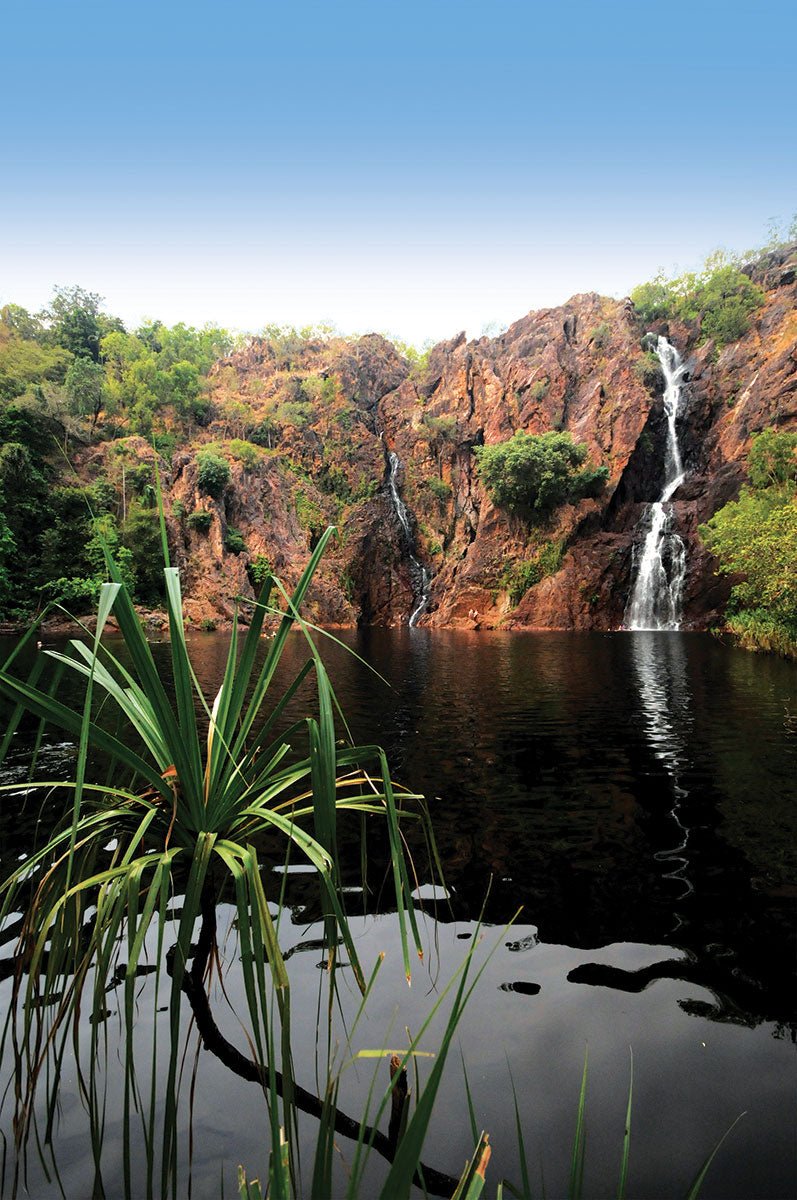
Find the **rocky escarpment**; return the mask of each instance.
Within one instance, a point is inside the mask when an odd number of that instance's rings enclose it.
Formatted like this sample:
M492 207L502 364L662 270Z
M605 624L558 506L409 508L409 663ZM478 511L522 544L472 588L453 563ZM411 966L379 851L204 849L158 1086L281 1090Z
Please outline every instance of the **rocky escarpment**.
M231 480L217 500L203 494L198 482L195 445L176 451L167 474L170 535L185 576L189 615L196 621L230 617L236 595L251 595L256 563L271 565L289 584L295 580L326 523L338 525L339 539L325 559L310 604L310 616L325 623L404 624L418 596L410 558L415 555L432 573L429 603L419 623L439 626L472 623L474 609L485 626L598 629L616 627L623 619L645 506L659 495L663 468L664 424L661 377L642 346L646 330L631 303L586 293L558 307L527 315L498 337L467 341L463 335L434 347L425 362L411 364L377 334L358 339L306 338L287 344L253 340L245 350L218 364L212 376L214 420L201 436L230 464ZM683 612L686 625L705 628L723 609L729 588L700 544L697 527L740 489L751 435L770 425L790 427L797 423L797 254L794 247L763 258L753 269L767 296L744 337L722 349L702 339L699 324L655 323L688 363L688 401L679 431L687 476L673 499L677 526L687 544L688 566ZM517 430L537 433L567 429L610 474L602 496L561 507L546 524L530 525L495 507L479 480L473 447L506 439ZM387 483L388 453L400 458L396 479L411 520L410 538L401 526ZM210 514L203 530L190 523L198 509ZM527 564L540 562L545 569L529 573Z

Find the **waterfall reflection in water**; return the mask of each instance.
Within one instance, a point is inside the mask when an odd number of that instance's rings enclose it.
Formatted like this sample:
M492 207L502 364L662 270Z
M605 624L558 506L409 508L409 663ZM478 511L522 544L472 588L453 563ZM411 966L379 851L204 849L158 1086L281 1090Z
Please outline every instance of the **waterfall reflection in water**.
M663 766L671 781L673 804L668 816L674 827L675 846L654 853L655 860L673 866L663 877L677 881L683 887L677 899L683 899L695 890L687 876L689 829L683 824L681 806L689 792L681 785L681 776L685 765L686 737L691 721L691 698L687 677L685 652L681 638L676 633L660 634L640 631L633 634L632 647L634 668L638 683L646 737L655 756ZM683 918L674 910L675 930L682 924Z
M382 886L389 863L387 841L370 835L365 860L369 918L353 917L364 962L387 953L358 1047L392 1046L396 1030L420 1028L444 982L454 977L484 909L487 946L521 905L524 910L489 962L463 1017L461 1036L469 1072L479 1081L479 1114L496 1147L489 1178L519 1179L509 1058L530 1153L544 1161L547 1195L567 1195L573 1124L586 1040L590 1049L590 1133L584 1198L614 1195L627 1092L627 1046L632 1043L637 1064L629 1192L653 1200L685 1194L695 1169L740 1111L749 1113L714 1161L702 1194L706 1200L765 1200L789 1194L795 1178L792 965L794 815L797 811L797 740L783 726L797 683L793 664L728 648L708 636L670 632L578 635L409 630L345 630L339 637L382 674L390 689L343 646L330 641L324 657L356 740L384 743L397 778L428 796L450 898L433 908L420 840L412 823L404 827L419 869L418 914L429 934L428 975L420 967L411 990L404 986L395 916L384 907ZM264 1171L262 1093L201 1052L194 1106L194 1200L218 1200L222 1171L227 1194L234 1194L237 1162ZM313 875L279 859L262 880L287 956L298 1082L313 1088L324 926ZM430 1132L428 1159L440 1170L457 1172L472 1149L460 1068L447 1071ZM59 1116L58 1161L67 1196L91 1196L93 1172L80 1104L73 1094ZM0 846L10 867L35 844L43 814L38 804L19 796L0 805ZM223 671L228 638L196 632L190 645L199 678L209 690ZM344 890L354 915L363 878L359 824L342 823ZM120 1140L117 1058L111 1056L104 1147L112 1174ZM233 971L211 998L226 1037L241 1037L226 997L239 1011L245 998ZM355 1069L343 1073L340 1105L359 1115L368 1078ZM152 975L140 978L138 1034L145 1057L155 1024L145 1017L154 984ZM27 1187L38 1200L58 1200L58 1188L32 1166ZM123 999L120 986L106 995L108 1038L114 1038ZM217 914L223 941L234 945L236 909L225 902ZM74 747L50 746L64 761L46 765L48 779L72 770ZM287 646L285 669L294 674L307 654L299 636ZM168 646L154 646L155 661L168 677ZM8 927L0 953L7 957L20 931ZM312 1121L301 1154L311 1162ZM382 1183L375 1169L368 1194L378 1194Z

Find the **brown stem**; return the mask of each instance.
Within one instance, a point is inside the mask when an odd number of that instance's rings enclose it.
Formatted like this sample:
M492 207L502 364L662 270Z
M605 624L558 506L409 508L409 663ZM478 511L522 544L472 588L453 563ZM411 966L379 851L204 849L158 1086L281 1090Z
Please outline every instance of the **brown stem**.
M272 1075L268 1068L246 1057L223 1036L214 1020L203 981L215 943L216 923L215 898L210 890L202 895L202 923L190 970L183 975L182 989L188 999L204 1047L235 1074L266 1089L270 1087ZM396 1081L393 1094L393 1114L390 1125L390 1136L364 1124L335 1109L334 1125L337 1132L354 1140L362 1139L364 1145L370 1145L382 1156L392 1163L397 1149L399 1121L407 1094L406 1072L402 1071L403 1078ZM457 1178L418 1162L414 1178L417 1185L438 1196L451 1197L458 1184ZM322 1100L294 1082L291 1091L293 1102L302 1110L318 1118L322 1115ZM278 1094L283 1095L284 1082L281 1073L274 1071L273 1076ZM396 1072L391 1062L391 1080Z

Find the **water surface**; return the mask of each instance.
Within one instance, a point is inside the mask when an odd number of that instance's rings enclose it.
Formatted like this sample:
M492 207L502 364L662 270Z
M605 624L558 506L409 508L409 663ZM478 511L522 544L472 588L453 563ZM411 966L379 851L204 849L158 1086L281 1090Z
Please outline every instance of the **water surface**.
M707 636L666 633L595 635L441 632L414 629L341 635L393 685L389 688L346 651L330 643L327 663L355 739L385 745L396 777L427 795L446 880L450 904L433 906L428 887L418 892L431 953L409 992L403 984L395 921L380 896L388 849L376 832L368 838L367 867L375 916L355 921L364 963L388 952L360 1045L403 1044L405 1025L417 1030L441 986L455 971L483 910L487 944L498 944L460 1028L479 1125L490 1131L495 1152L489 1178L519 1178L509 1067L516 1087L532 1169L544 1169L547 1196L564 1196L584 1049L590 1047L586 1195L599 1198L615 1192L628 1082L629 1046L634 1047L635 1085L630 1194L654 1200L684 1195L701 1161L740 1111L747 1113L713 1164L704 1197L773 1200L794 1195L794 859L797 789L797 673L793 665L724 647ZM237 1162L262 1172L262 1099L205 1055L201 1062L194 1111L194 1196L216 1196L222 1168L230 1190ZM311 1087L319 979L317 900L305 872L288 874L282 934L290 956L295 1030L301 1030L298 1071ZM425 1154L434 1167L458 1173L472 1146L459 1055L452 1056ZM61 1157L69 1196L88 1194L79 1113L64 1105ZM197 635L191 642L199 676L210 686L220 678L227 641L220 635ZM14 858L32 827L4 802L2 829L5 862ZM369 1077L354 1068L344 1076L341 1105L357 1115ZM343 830L350 858L346 882L356 886L360 864L358 830ZM422 842L409 834L421 885L428 880ZM52 745L47 752L68 772L70 747ZM285 877L276 869L266 882L275 900ZM298 667L304 653L297 636L287 656ZM113 1160L114 1124L109 1122L108 1151Z

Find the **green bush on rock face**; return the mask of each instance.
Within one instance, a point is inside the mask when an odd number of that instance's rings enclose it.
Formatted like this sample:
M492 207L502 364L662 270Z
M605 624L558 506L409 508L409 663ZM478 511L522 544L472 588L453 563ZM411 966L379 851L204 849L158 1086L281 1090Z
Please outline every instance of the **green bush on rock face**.
M211 512L201 509L197 509L187 516L186 523L189 528L201 533L207 533L211 527L213 516Z
M269 558L264 554L258 554L251 560L247 566L247 571L251 584L259 590L267 580L273 573L273 567Z
M505 569L501 578L501 587L507 591L511 604L515 606L520 603L527 591L547 576L555 574L559 569L564 551L564 543L560 541L549 541L542 544L530 559L517 561L508 565Z
M226 461L211 451L201 451L197 456L198 473L197 477L199 489L216 499L220 499L230 479L230 468Z
M449 499L452 493L452 487L445 481L433 476L425 481L425 485L435 498L442 503Z
M630 293L638 316L646 325L662 318L689 321L700 320L702 340L713 339L720 347L738 339L748 331L751 315L764 303L764 291L733 262L720 254L709 257L700 273L689 273L670 280L660 274L652 281L640 285Z
M496 505L530 518L545 516L565 502L576 503L583 498L599 494L608 478L608 468L583 466L588 454L586 444L574 442L570 433L550 431L541 435L530 435L518 430L508 441L475 449L480 475Z
M754 439L748 459L751 486L743 489L738 500L725 505L699 531L705 545L718 559L720 573L742 575L743 579L732 588L729 609L729 626L748 647L775 650L797 656L797 441L797 435L770 429L763 432Z
M232 526L228 526L224 542L224 546L227 551L236 555L240 554L246 550L246 543L240 531Z
M751 485L758 491L771 487L797 485L797 433L768 429L754 436L748 459L748 469Z
M644 352L634 364L634 373L641 383L648 388L657 388L661 386L663 378L661 364L656 354L649 350Z

